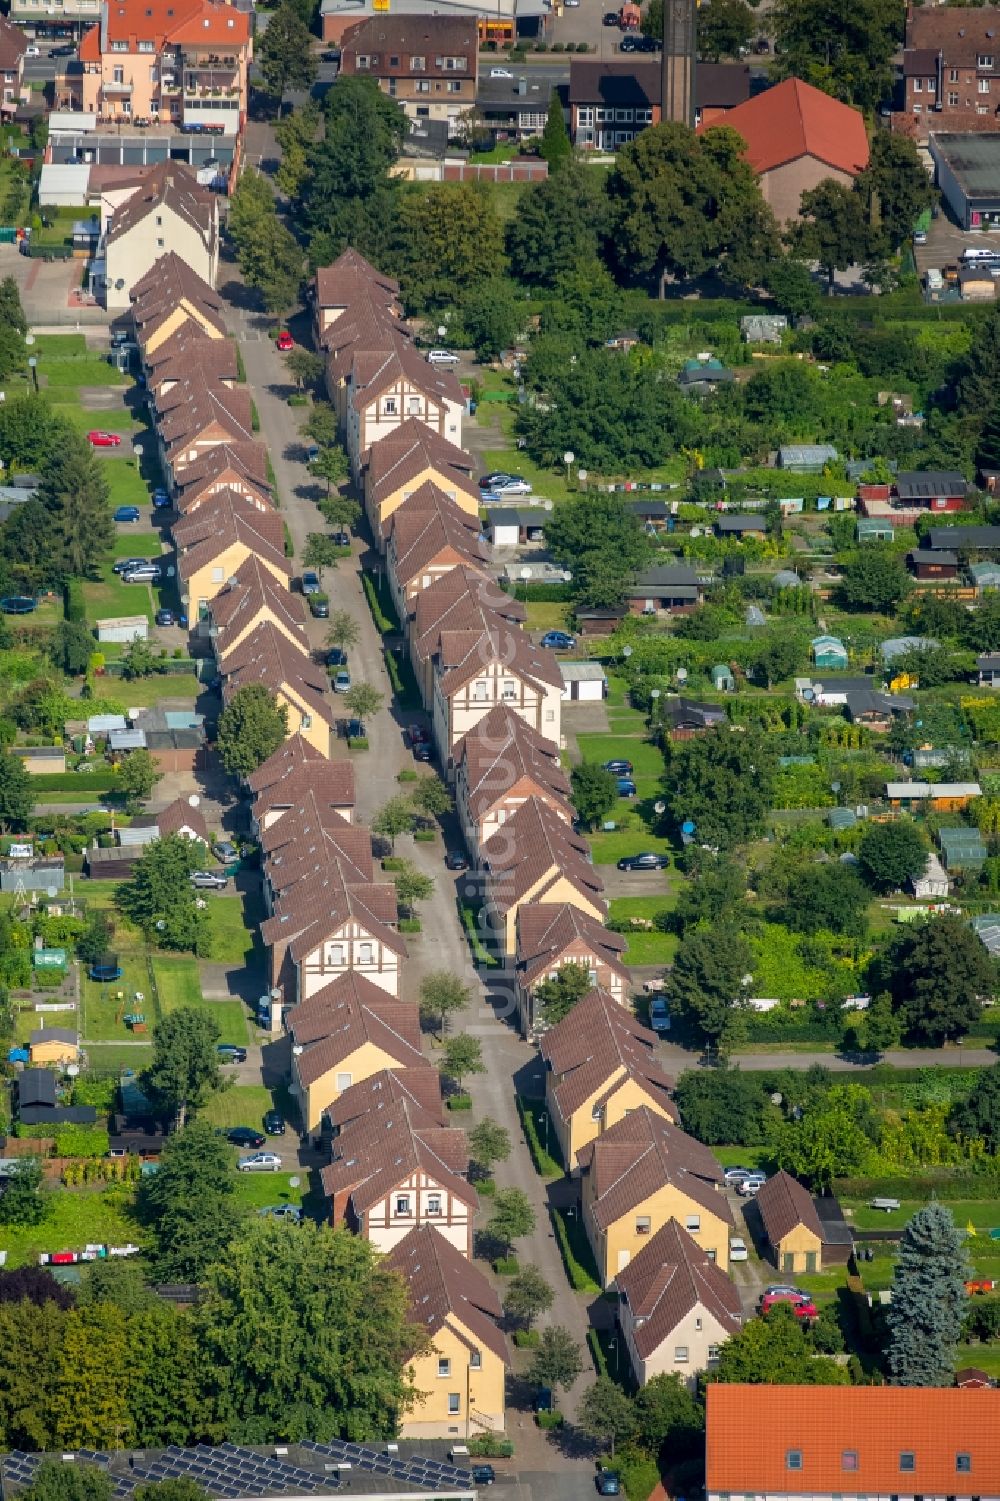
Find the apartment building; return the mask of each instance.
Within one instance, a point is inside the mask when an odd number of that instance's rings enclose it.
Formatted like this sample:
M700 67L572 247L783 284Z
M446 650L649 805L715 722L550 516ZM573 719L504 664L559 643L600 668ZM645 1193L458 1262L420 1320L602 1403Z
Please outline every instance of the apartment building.
M903 57L904 107L892 115L892 128L909 134L921 143L926 142L930 133L996 131L1000 104L1000 7L972 8L967 15L956 7L908 7Z
M351 823L356 802L354 766L347 760L330 761L313 748L301 735L289 737L248 779L246 785L253 796L251 819L254 837L259 839L263 831L300 803L307 793L316 798L323 818L327 809Z
M459 741L454 750L456 806L464 837L473 855L529 797L539 798L569 824L574 818L569 777L559 764L559 746L530 727L507 703L494 706L480 722Z
M627 1007L630 981L624 958L625 940L620 934L613 933L571 903L524 904L518 910L516 932L516 975L518 1008L522 1032L532 1037L543 1018L539 1018L535 992L539 985L556 977L564 964L576 965L585 971L592 986L603 998L609 996L618 1006ZM628 1021L634 1020L628 1010Z
M346 30L341 41L341 71L346 74L372 77L387 96L394 98L412 120L442 120L453 126L461 114L475 106L478 68L478 28L472 15L378 14Z
M151 270L159 258L172 251L203 281L214 286L218 268L219 224L218 197L197 183L196 171L180 162L166 161L152 168L137 182L134 190L115 207L103 229L91 281L109 309L127 309L132 289Z
M0 17L0 116L9 117L13 115L21 99L24 59L27 43L21 31L5 17Z

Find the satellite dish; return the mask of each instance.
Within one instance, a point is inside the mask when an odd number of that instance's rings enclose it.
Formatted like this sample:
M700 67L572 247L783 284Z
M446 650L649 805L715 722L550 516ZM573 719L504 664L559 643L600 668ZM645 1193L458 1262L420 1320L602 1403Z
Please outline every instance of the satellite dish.
M547 512L551 512L553 509L553 504L552 500L544 500L544 508Z
M298 1188L301 1182L301 1178L297 1173L289 1178L289 1186L293 1188Z
M198 794L192 793L188 798L189 807L196 808L200 805L200 798Z
M30 347L35 344L35 337L33 333L29 333L25 335L24 343Z
M661 815L665 812L666 806L665 801L659 800L654 805L654 810L657 815Z
M807 702L811 702L815 700L815 692L812 688L803 689L803 699Z
M740 984L744 987L749 986L752 982L752 973L746 973L741 979Z
M292 1048L293 1055L297 1057L301 1055L304 1050L302 1045L297 1045Z
M166 926L165 920L161 919L156 922L155 926L157 930L161 932L165 930Z
M564 463L568 466L572 465L575 460L575 453L569 449L564 452Z
M783 1097L780 1091L775 1091L770 1097L771 1103L777 1106L781 1105L783 1101Z
M584 468L578 469L578 479L581 483L585 483L588 477L588 471Z
M46 888L47 897L54 898L58 895L58 887L51 885Z
M74 1078L78 1076L81 1072L79 1064L75 1063L71 1063L66 1067L66 1072L69 1077Z

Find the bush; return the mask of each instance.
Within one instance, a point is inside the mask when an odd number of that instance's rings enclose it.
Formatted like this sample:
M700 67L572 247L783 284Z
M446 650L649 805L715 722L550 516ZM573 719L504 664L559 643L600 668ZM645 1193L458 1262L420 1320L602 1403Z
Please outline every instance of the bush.
M304 393L292 393L287 399L287 405L290 407L302 407L310 405L310 397Z
M398 629L397 624L384 610L378 596L373 579L369 574L365 573L362 577L363 589L377 630L383 635L394 632Z
M574 1217L572 1234L564 1211L553 1209L551 1215L557 1241L569 1281L574 1290L591 1293L600 1293L602 1289L585 1262L592 1262L592 1254L588 1245L578 1216Z
M369 742L367 737L348 737L348 750L367 750L369 747Z
M598 1377L609 1377L606 1355L597 1330L593 1328L587 1328L587 1343L593 1360L596 1373Z
M521 1329L514 1332L513 1339L516 1347L532 1349L538 1347L541 1338L540 1331L536 1329Z
M573 597L571 586L565 583L541 582L516 582L512 585L506 583L502 586L515 598L523 602L554 603L569 603Z
M477 918L479 909L463 904L461 908L461 918L468 938L475 963L485 968L492 968L498 966L499 960L487 950L483 944L478 931Z
M493 1262L493 1270L497 1275L508 1276L512 1277L517 1275L520 1269L519 1262L515 1256L506 1256L508 1257L499 1258Z
M86 622L86 612L81 580L74 578L68 581L64 588L64 616L67 621L80 622Z
M586 42L579 42L576 46L577 53L586 53L591 50L590 45Z
M536 1413L535 1418L537 1426L543 1430L555 1430L561 1428L564 1423L563 1414L557 1410Z
M419 780L419 774L411 768L407 768L397 773L397 781L400 783L411 783Z
M447 1106L450 1111L462 1112L471 1110L472 1102L471 1098L468 1094L460 1093L449 1097L447 1101Z
M470 1456L482 1458L510 1459L514 1453L514 1446L511 1440L504 1438L502 1434L490 1432L477 1435L469 1440L467 1445Z
M381 866L383 872L397 873L405 869L408 863L403 857L387 856L382 859Z
M109 1150L109 1138L107 1130L99 1126L75 1125L67 1125L54 1130L55 1156L62 1157L97 1159L103 1158Z
M562 1163L542 1145L538 1122L540 1112L547 1110L547 1106L541 1101L537 1102L517 1095L517 1107L533 1164L537 1172L543 1177L549 1178L560 1176L563 1171ZM558 1153L558 1144L554 1146Z
M415 842L432 843L436 840L437 835L435 830L431 829L419 829L414 832L413 837Z
M421 922L419 918L413 917L400 918L398 924L398 931L402 933L409 933L414 934L422 931Z
M944 1167L939 1173L931 1172L910 1175L860 1176L834 1179L830 1189L838 1196L865 1201L875 1196L923 1200L934 1197L948 1201L961 1201L983 1199L995 1199L997 1195L997 1178L989 1173L961 1173Z

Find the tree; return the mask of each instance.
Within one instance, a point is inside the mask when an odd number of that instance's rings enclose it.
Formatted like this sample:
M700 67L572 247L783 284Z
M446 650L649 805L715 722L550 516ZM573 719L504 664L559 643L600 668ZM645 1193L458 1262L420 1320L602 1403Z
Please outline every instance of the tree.
M279 101L279 106L287 90L307 90L315 80L317 68L310 32L295 7L286 1L270 14L268 26L255 50L255 61L267 94Z
M426 1333L408 1321L406 1286L367 1240L341 1228L334 1230L307 1222L295 1228L255 1217L228 1253L207 1275L208 1295L195 1314L222 1429L233 1442L293 1441L306 1437L323 1443L335 1438L369 1443L394 1436L399 1415L414 1400L410 1362L430 1344Z
M790 677L801 666L806 654L805 644L798 632L777 631L764 634L756 643L753 665L755 675L764 678L766 687L770 689L774 684Z
M773 750L766 738L753 732L733 733L726 725L669 749L668 776L673 788L667 799L670 816L677 826L687 821L694 823L698 841L725 848L746 843L759 835L771 806L776 765Z
M344 697L345 706L352 715L363 721L375 715L383 706L384 696L370 684L363 682L353 684Z
M818 313L821 300L819 292L810 269L802 260L792 255L778 255L770 263L764 272L764 286L773 299L779 311L794 318Z
M336 568L341 556L341 548L329 534L313 532L308 534L302 560L306 567L316 569L321 576L325 568Z
M35 1473L31 1482L19 1494L28 1501L111 1501L115 1484L110 1474L94 1465L76 1463L68 1464L61 1460L44 1460Z
M164 948L198 951L204 944L206 925L204 914L196 905L196 895L189 878L192 871L198 869L203 857L203 846L178 834L171 833L150 843L137 863L131 880L116 888L115 901L119 909L133 924L141 929L149 942L157 941Z
M877 1139L879 1122L868 1091L857 1085L833 1086L804 1112L801 1120L784 1127L777 1137L775 1153L779 1166L810 1183L817 1191L828 1190L833 1177L861 1171L871 1158L873 1140Z
M847 14L836 0L780 0L771 13L777 44L773 68L775 76L799 78L870 114L891 95L893 78L891 58L903 39L903 15L890 0L860 0Z
M486 1069L482 1059L481 1045L478 1038L462 1033L446 1038L443 1045L438 1070L444 1075L454 1080L460 1090L465 1076L484 1073Z
M539 154L548 164L550 174L559 171L572 158L572 146L566 126L563 108L557 90L553 89L551 93L546 121L538 149Z
M571 769L573 802L582 823L588 829L596 829L600 823L606 819L616 805L618 794L618 780L615 774L596 762L584 761Z
M565 1018L576 1004L594 988L588 970L584 964L570 962L559 966L555 975L539 982L534 989L535 1015L552 1027Z
M886 1314L889 1333L888 1364L893 1383L903 1386L936 1387L950 1386L954 1383L955 1360L968 1300L963 1283L971 1274L962 1232L956 1227L950 1210L942 1202L933 1201L915 1213L904 1230L895 1267L891 1302Z
M815 259L828 278L829 287L832 292L836 272L864 262L868 257L872 241L866 220L864 203L858 194L838 181L828 177L811 189L806 189L801 196L800 217L792 232L792 246L797 253L807 259Z
M756 281L778 245L774 217L764 201L755 175L744 157L745 146L738 134L725 127L714 127L698 137L686 124L663 123L644 130L618 152L607 186L614 253L622 271L651 277L663 298L669 277L685 281L715 268L738 284Z
M41 1163L36 1158L24 1157L18 1159L9 1174L4 1192L0 1197L0 1224L25 1227L37 1226L43 1222L50 1210L50 1197L43 1187Z
M408 308L420 312L450 304L481 282L493 281L502 275L504 268L503 225L490 198L473 183L444 183L405 190L399 206L393 262Z
M996 968L979 938L961 915L945 913L908 925L898 932L872 964L876 987L889 993L906 1031L923 1045L937 1046L968 1031L980 1017L983 999L993 997L996 989Z
M371 831L390 840L390 848L394 850L396 837L401 834L412 832L414 820L413 810L409 799L400 794L392 798L377 811L371 821Z
M419 998L420 1020L430 1023L437 1019L439 1036L443 1037L447 1028L448 1017L465 1009L471 1000L468 988L458 976L447 970L429 972L421 982Z
M507 229L507 246L513 273L521 283L551 287L559 276L596 261L599 235L606 216L606 200L590 169L570 159L562 168L540 183L527 187L519 198L515 215Z
M815 1356L801 1322L785 1304L774 1308L764 1317L750 1319L721 1346L717 1365L710 1379L726 1383L780 1385L850 1385L850 1373L831 1358Z
M411 795L411 802L422 822L428 824L450 812L453 806L452 796L445 784L435 776L426 776L416 783Z
M670 1456L675 1459L701 1446L704 1441L704 1409L678 1373L663 1373L652 1378L635 1394L634 1405L640 1443L649 1453L658 1454L664 1445L669 1445Z
M1000 1066L995 1065L980 1072L967 1098L952 1105L949 1124L967 1140L982 1139L990 1151L995 1153L1000 1142Z
M0 827L5 833L15 829L19 831L25 828L34 806L34 798L31 788L31 774L26 770L23 759L3 751L0 755Z
M734 1130L741 1145L761 1145L769 1139L774 1123L774 1107L769 1107L768 1098L758 1075L729 1066L707 1070L686 1069L677 1080L675 1096L685 1131L710 1146L734 1140Z
M554 1292L537 1268L529 1264L512 1278L508 1284L503 1304L504 1312L508 1319L523 1328L530 1329L535 1319L550 1308L554 1300Z
M527 313L514 285L507 278L499 277L473 287L462 303L461 316L466 335L480 361L487 362L498 359L515 341L524 328Z
M18 1303L26 1301L39 1308L50 1301L63 1309L73 1306L75 1300L72 1290L57 1280L47 1268L32 1266L24 1266L19 1268L0 1270L0 1305L13 1302Z
M307 234L312 264L323 264L350 243L379 264L389 255L401 186L388 175L406 135L406 118L399 104L381 92L375 79L341 74L324 99L325 125L321 137L308 152L308 171L303 181L299 218Z
M288 734L287 710L263 684L248 684L238 689L227 704L219 718L217 741L219 756L226 770L232 775L246 778L283 744Z
M879 1054L899 1045L902 1034L902 1025L899 1017L893 1008L892 999L888 992L881 991L871 998L869 1005L860 1019L859 1042L863 1050Z
M360 639L360 629L353 615L348 610L336 609L331 612L326 635L326 643L329 647L338 648L346 652L355 647Z
M852 937L862 937L866 929L869 894L853 867L837 862L810 865L796 872L794 883L790 884L789 899L784 912L784 921L795 931L812 934L825 930Z
M275 135L281 148L281 160L275 175L275 181L279 191L292 201L299 198L308 174L308 153L316 141L320 119L320 110L315 100L308 98L301 107L292 110L276 123Z
M285 355L285 366L300 391L303 386L316 386L323 378L325 371L325 359L311 350L296 348Z
M8 470L41 472L46 463L66 445L74 445L74 435L67 423L55 413L44 397L34 394L7 400L0 411L0 458Z
M614 1458L616 1445L625 1443L636 1434L637 1424L633 1401L618 1384L606 1375L600 1375L592 1386L584 1393L578 1407L578 1425L582 1431L600 1443L607 1443L610 1447L610 1457Z
M681 889L670 925L683 933L700 923L715 923L724 917L739 922L747 888L747 874L744 866L728 857L689 847L684 862L685 873L691 878Z
M580 603L598 606L612 606L620 604L626 590L651 557L651 545L634 511L630 511L621 495L601 494L566 498L546 519L546 541L556 561L572 571L574 595Z
M142 801L149 798L162 775L152 755L147 749L141 747L129 753L119 767L115 789L123 796L127 812L135 812Z
M910 592L912 582L898 556L877 546L870 546L855 552L844 567L839 586L839 592L842 602L848 609L892 614Z
M536 1221L535 1212L524 1190L514 1188L498 1189L493 1202L493 1213L487 1225L487 1235L502 1248L505 1255L509 1255L515 1241L533 1233Z
M46 541L47 561L52 574L62 583L68 578L92 575L114 544L115 530L109 503L110 492L106 475L89 444L77 434L63 434L57 447L47 454L42 464L40 482L36 498L47 515Z
M6 1450L18 1447L33 1451L51 1450L55 1443L48 1398L54 1386L60 1362L67 1312L49 1301L40 1306L24 1301L0 1305L0 1389L3 1399L0 1405L0 1440ZM75 1471L77 1467L56 1461L59 1471ZM52 1492L52 1501L61 1501L61 1496ZM40 1468L33 1483L38 1484ZM43 1483L42 1501L46 1493Z
M336 493L317 501L317 507L327 524L341 530L346 530L356 526L361 516L360 503L348 495Z
M697 45L699 58L717 63L722 57L737 58L748 45L755 31L755 20L753 12L744 0L712 0L712 5L706 8L705 13L698 15L697 32Z
M77 955L81 962L88 966L97 963L108 950L112 935L112 928L104 912L97 909L88 912L83 929L76 941Z
M192 1479L185 1477L178 1477L144 1484L136 1487L133 1493L136 1501L210 1501L209 1493L199 1484Z
M487 1116L469 1132L468 1138L473 1160L487 1177L496 1163L506 1161L510 1155L511 1147L510 1135L507 1129Z
M309 463L309 472L315 477L325 481L327 488L327 496L330 497L332 488L345 480L349 472L349 466L346 454L339 444L324 449ZM330 524L335 524L338 518L332 517L324 507L324 518ZM352 514L357 516L357 502L347 502L352 508Z
M175 1119L179 1130L184 1126L188 1109L197 1109L225 1086L219 1064L218 1044L221 1033L217 1022L208 1012L193 1006L183 1006L164 1016L154 1027L152 1061L144 1077L145 1082L162 1110Z
M337 414L329 402L316 399L313 404L308 416L299 428L302 435L309 438L321 448L339 447L338 440L339 428ZM347 473L345 453L345 474Z
M927 857L926 838L916 824L902 819L889 823L870 823L865 829L857 851L860 872L865 881L878 893L885 894L902 888L912 878L923 872Z
M54 664L63 672L71 676L80 676L87 671L92 653L95 647L94 637L84 621L63 620L56 626L48 645L48 652Z
M201 1282L207 1269L221 1260L237 1229L242 1213L236 1198L237 1179L231 1148L208 1123L194 1120L171 1136L164 1145L157 1174L143 1181L139 1206L153 1237L153 1271L157 1281ZM169 1014L156 1029L158 1034L171 1018ZM190 1079L176 1083L191 1090ZM156 1073L155 1060L150 1073Z
M744 1019L741 984L743 976L750 968L751 960L749 948L739 932L722 924L711 930L693 930L685 934L678 948L670 977L670 999L685 1020L703 1037L708 1045L724 1053L739 1036Z
M855 190L868 205L869 216L884 236L890 248L895 251L908 240L918 219L931 205L935 197L931 180L921 161L914 141L902 134L879 131L872 136L868 166L855 179Z
M533 1385L547 1387L556 1393L559 1388L568 1389L583 1371L583 1359L579 1346L568 1329L555 1324L542 1331L540 1342L527 1373L527 1378Z
M393 872L393 880L399 905L406 916L412 916L416 902L428 900L433 893L434 885L433 879L420 870L410 861L401 861L398 869Z
M152 647L148 641L135 637L128 645L122 656L122 676L128 681L152 675L156 671L157 663Z

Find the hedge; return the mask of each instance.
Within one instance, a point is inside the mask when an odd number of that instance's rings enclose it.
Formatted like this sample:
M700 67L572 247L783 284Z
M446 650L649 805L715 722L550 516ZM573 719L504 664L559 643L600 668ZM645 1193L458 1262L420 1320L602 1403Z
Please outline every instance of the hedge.
M519 1094L516 1098L517 1108L535 1170L544 1178L554 1178L563 1175L563 1167L557 1156L550 1152L543 1146L539 1133L535 1110L542 1111L548 1109L543 1102L530 1100Z
M587 1331L587 1342L594 1364L597 1376L609 1378L609 1374L605 1353L599 1339L597 1330L591 1327Z
M109 1132L101 1126L76 1124L58 1127L54 1132L56 1156L93 1159L105 1157L109 1150Z
M383 635L395 632L399 629L395 618L386 613L380 600L372 577L366 573L362 575L363 589L377 630Z
M39 792L68 790L85 792L89 790L95 792L110 791L116 787L117 781L115 773L109 770L97 770L87 773L71 772L36 775L31 777L31 786L34 791Z
M866 1200L875 1196L905 1199L927 1199L932 1196L953 1201L996 1199L1000 1190L1000 1179L995 1174L959 1172L943 1168L939 1173L931 1172L909 1175L903 1174L839 1178L833 1179L832 1190L840 1198Z
M401 933L408 933L412 934L422 932L422 927L420 918L410 917L408 918L400 918L398 921L398 931Z
M501 962L485 948L478 931L476 919L479 911L479 907L473 907L463 904L460 910L462 922L468 938L474 961L485 968L494 968Z
M572 1241L584 1236L583 1228L576 1217L574 1232L572 1236L568 1225L565 1211L553 1207L550 1212L556 1238L570 1284L576 1292L599 1293L603 1290L590 1270L578 1256ZM585 1242L579 1246L580 1255L591 1259L591 1254Z
M514 1444L510 1439L504 1438L502 1434L491 1432L477 1435L470 1439L467 1446L470 1456L482 1458L510 1459L514 1453Z
M80 622L86 622L86 611L81 580L74 578L69 580L64 587L64 616L67 621Z
M512 586L508 581L502 586L516 599L523 602L548 603L568 603L574 598L571 585L565 583L543 582L515 582Z
M348 750L367 750L369 747L369 742L367 737L348 737Z

